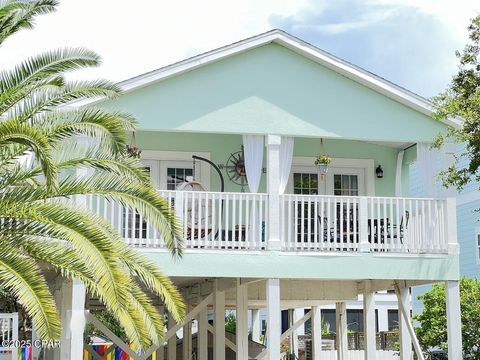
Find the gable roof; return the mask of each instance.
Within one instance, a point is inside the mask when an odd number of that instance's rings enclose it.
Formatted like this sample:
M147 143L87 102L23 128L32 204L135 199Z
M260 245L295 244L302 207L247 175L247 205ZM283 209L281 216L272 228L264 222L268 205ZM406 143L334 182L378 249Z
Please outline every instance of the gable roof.
M118 84L126 93L152 84L165 79L181 74L234 55L271 43L278 44L288 49L328 68L381 94L428 116L432 116L434 112L433 104L426 99L408 90L370 72L335 56L279 29L275 29L204 53L203 53L120 82ZM461 126L462 120L458 118L441 120L446 124L455 128Z

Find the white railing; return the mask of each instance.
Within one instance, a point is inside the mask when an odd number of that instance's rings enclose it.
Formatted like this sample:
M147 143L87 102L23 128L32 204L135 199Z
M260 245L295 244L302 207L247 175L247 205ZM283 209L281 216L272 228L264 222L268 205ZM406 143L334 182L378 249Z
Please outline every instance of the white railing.
M282 195L281 200L281 238L284 250L325 251L364 251L387 252L424 253L444 253L448 252L446 213L447 209L446 200L401 198L397 197L367 197L300 195Z
M160 194L168 201L183 224L184 248L207 249L260 250L265 249L267 236L265 223L267 215L267 194L203 192L197 191L166 191L161 190ZM106 201L94 196L87 196L87 206L109 221L125 239L127 243L136 246L164 248L165 243L158 231L139 214L130 208L114 201Z
M0 313L0 360L11 360L9 359L16 360L19 346L15 342L19 340L18 337L18 313ZM6 346L11 345L13 346Z
M282 195L280 203L280 238L283 251L330 251L410 253L447 253L449 249L448 237L455 237L452 217L447 215L447 200L418 198L331 196L309 195ZM267 250L268 237L266 224L268 207L268 194L203 192L199 191L159 191L168 202L183 223L184 247L190 249ZM87 206L108 220L129 244L135 246L165 248L165 242L155 228L145 221L140 214L118 202L103 200L94 196L87 196Z

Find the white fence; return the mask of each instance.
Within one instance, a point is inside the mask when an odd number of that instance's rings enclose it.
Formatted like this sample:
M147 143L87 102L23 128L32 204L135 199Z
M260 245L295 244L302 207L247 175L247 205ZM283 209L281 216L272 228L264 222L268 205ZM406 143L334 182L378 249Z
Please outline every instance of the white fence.
M258 250L265 249L267 236L266 232L267 194L237 193L226 193L195 191L160 191L161 195L165 198L175 211L176 215L183 221L184 244L186 248L205 249L219 249ZM155 228L150 224L137 212L118 202L107 202L100 198L92 196L87 196L87 206L111 222L128 243L135 246L156 247L165 247L165 242Z
M18 340L18 313L2 313L0 316L0 360L17 360L18 352L18 346L4 347L3 345L7 343L13 343Z
M394 351L390 351L376 350L376 360L396 360L400 359L399 355ZM352 360L364 360L365 356L363 350L349 350L347 353L347 359ZM329 350L327 351L322 351L320 357L323 360L337 360L337 350Z
M371 197L291 195L282 195L281 200L281 217L283 225L281 232L281 239L285 250L296 250L313 251L317 250L338 251L357 251L361 248L366 250L378 251L420 253L444 253L448 250L446 213L447 209L446 200L428 199L417 199L393 197Z

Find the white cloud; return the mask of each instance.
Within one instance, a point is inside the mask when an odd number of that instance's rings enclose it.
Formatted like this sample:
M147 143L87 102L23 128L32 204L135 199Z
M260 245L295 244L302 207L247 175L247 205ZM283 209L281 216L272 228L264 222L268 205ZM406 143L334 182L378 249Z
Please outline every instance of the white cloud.
M40 17L34 30L23 31L7 41L0 50L0 68L11 67L23 58L49 49L68 46L83 46L98 52L103 58L103 65L99 68L76 74L75 77L108 78L116 81L131 77L198 53L209 50L270 29L269 18L273 14L281 16L291 16L296 14L307 5L307 0L266 0L260 1L250 0L240 1L206 0L202 1L188 0L165 1L161 0L138 0L133 2L122 0L63 0L56 13Z

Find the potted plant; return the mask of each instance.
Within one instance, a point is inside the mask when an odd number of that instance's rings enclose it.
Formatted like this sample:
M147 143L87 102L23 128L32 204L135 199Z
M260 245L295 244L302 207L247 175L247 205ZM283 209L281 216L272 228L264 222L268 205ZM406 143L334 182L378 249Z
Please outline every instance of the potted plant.
M328 170L328 166L331 162L332 160L330 156L325 154L323 154L317 156L314 163L315 164L320 175L324 175L326 174Z
M126 147L126 151L128 155L129 156L138 159L140 159L141 153L141 149L135 146L132 146L127 144Z
M128 156L138 159L140 159L141 155L141 151L142 152L140 148L136 146L136 142L135 133L134 131L131 136L131 144L127 144L126 147L126 152Z

